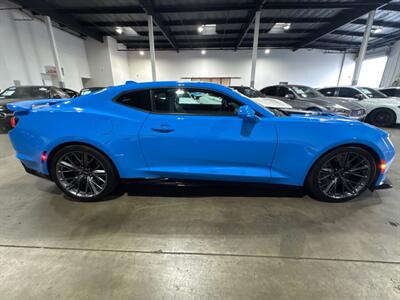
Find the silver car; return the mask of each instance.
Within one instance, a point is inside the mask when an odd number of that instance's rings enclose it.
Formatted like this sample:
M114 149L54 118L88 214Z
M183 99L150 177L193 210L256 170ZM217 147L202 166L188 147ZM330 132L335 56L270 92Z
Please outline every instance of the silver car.
M274 85L261 89L262 93L268 96L274 96L289 104L294 108L303 110L314 111L321 111L330 112L335 114L349 117L353 119L362 120L366 117L366 109L354 101L350 101L347 99L335 97L336 98L326 97L315 89L307 86L299 85Z

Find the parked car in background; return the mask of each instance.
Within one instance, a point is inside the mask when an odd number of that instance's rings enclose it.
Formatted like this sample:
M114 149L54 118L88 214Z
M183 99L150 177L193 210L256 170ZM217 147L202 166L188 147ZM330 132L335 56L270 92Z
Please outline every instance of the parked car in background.
M293 108L292 107L292 106L276 98L268 97L263 94L259 91L251 87L245 86L231 86L229 87L251 99L255 102L267 108L289 109Z
M294 108L313 111L325 111L359 120L363 120L366 114L366 110L356 102L351 102L346 99L334 98L328 98L326 97L315 89L307 86L299 85L276 85L272 86L266 87L260 91L267 96L275 96L289 104Z
M1 131L6 131L10 128L10 124L9 124L12 113L8 109L6 105L12 102L16 102L25 100L42 99L49 99L53 98L57 99L64 98L69 98L68 94L67 94L58 87L50 86L13 86L6 89L0 93L0 127Z
M389 97L377 90L369 87L351 86L338 86L336 87L326 87L318 90L327 97L344 97L348 99L355 100L366 109L367 114L366 121L374 125L384 127L389 127L395 125L396 123L400 123L400 98Z
M79 93L79 96L86 95L99 91L105 88L106 87L91 87L87 88L83 88Z
M394 159L395 151L387 133L382 130L348 118L321 113L315 113L311 116L275 113L227 87L218 84L194 82L149 82L145 83L133 83L112 87L71 101L57 100L38 100L43 105L34 105L30 101L8 104L9 109L14 111L15 127L9 134L13 147L27 172L53 180L66 195L82 201L98 200L110 194L121 180L136 180L140 179L157 180L173 179L178 180L202 180L280 184L304 187L315 197L321 200L334 202L350 200L368 189L378 189L388 187L385 182L388 170Z
M385 88L381 88L377 90L389 97L400 97L400 87L387 87Z
M71 98L77 97L79 94L79 93L73 90L65 88L59 88L64 92Z

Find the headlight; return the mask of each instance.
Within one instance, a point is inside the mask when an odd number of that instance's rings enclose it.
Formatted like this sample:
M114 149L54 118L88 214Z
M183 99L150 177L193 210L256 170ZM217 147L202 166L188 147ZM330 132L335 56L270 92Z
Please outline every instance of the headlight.
M346 108L338 104L333 104L335 105L329 106L327 107L329 111L335 112L337 113L350 114L350 110L349 110Z

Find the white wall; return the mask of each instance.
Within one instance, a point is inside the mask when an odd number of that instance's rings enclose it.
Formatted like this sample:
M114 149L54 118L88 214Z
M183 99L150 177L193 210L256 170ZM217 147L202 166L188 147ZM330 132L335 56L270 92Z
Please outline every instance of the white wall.
M89 38L85 43L89 66L92 76L92 78L88 81L87 86L104 86L124 84L129 78L129 70L127 52L125 51L118 51L119 49L126 50L125 46L118 44L114 38L108 36L104 38L104 43L101 43L95 40Z
M15 10L0 10L0 35L3 39L0 43L0 88L5 88L14 84L13 80L20 80L22 84L41 85L42 81L41 73L45 73L44 65L55 66L47 31L45 24L38 20L16 21L13 19L30 19L24 14ZM61 66L64 71L65 86L79 91L82 87L81 77L90 77L90 73L87 61L86 53L83 40L77 37L58 29L54 28L55 39L59 53ZM16 6L3 0L2 7L14 7Z
M294 52L290 50L272 49L269 55L260 50L258 54L255 85L257 89L269 85L276 84L282 81L297 84L303 84L318 87L337 84L342 57L341 53L327 53L317 50L301 50ZM214 50L208 50L206 55L202 56L199 51L182 51L178 53L171 51L156 51L157 80L182 80L182 77L242 77L233 80L232 84L250 85L251 50L228 51ZM140 56L138 51L130 51L128 55L131 80L139 81L151 81L151 71L149 53L145 52L145 56ZM344 70L342 74L341 83L350 84L351 76L347 76L354 66L354 55L347 54Z
M392 86L394 82L397 82L397 85L399 85L400 79L400 41L398 41L390 48L391 49L384 54L388 54L388 57L383 75L383 77L381 82L381 86L386 87Z

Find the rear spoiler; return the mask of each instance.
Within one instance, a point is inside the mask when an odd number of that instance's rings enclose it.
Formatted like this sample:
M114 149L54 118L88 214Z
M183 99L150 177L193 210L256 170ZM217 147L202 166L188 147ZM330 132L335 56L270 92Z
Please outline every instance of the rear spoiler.
M28 113L29 111L43 107L47 107L53 105L64 102L70 100L68 99L42 99L38 100L32 100L10 103L6 105L8 109L9 110L15 114L21 114Z

